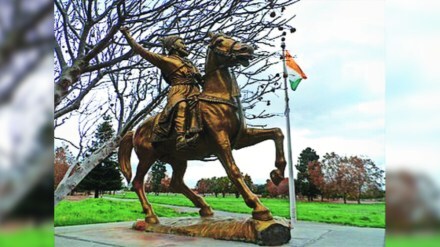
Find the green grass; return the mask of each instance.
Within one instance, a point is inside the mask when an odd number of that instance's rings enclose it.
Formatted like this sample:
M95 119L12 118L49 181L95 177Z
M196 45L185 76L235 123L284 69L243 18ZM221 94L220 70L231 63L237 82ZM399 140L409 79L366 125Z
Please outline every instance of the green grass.
M58 204L55 209L55 217L54 226L62 226L99 223L129 221L139 219L143 219L145 216L139 202L133 201L120 201L104 199L88 199L80 201L63 201ZM157 205L153 205L156 214L160 217L169 217L192 216L199 215L196 213L181 213L173 209Z
M0 246L5 247L33 247L31 246L46 247L53 246L54 240L54 236L53 225L49 226L45 226L34 228L28 227L6 232L2 232L0 229Z
M394 236L387 235L386 238L386 246L389 247L411 247L415 246L422 247L435 247L439 246L440 240L440 235L438 234L427 234L425 235L401 236Z
M299 220L339 224L366 227L372 227L385 228L385 203L371 204L342 204L313 202L297 202L297 214ZM217 198L212 196L208 196L204 199L216 210L240 213L251 213L251 209L246 206L242 198L228 197L223 198L220 196ZM191 201L185 197L179 194L162 195L156 196L150 193L148 196L149 201L156 204L164 204L182 206L194 207ZM271 211L273 215L290 218L289 205L289 201L285 199L262 198L261 200ZM137 195L133 192L128 192L124 194L111 196L123 199L137 199Z

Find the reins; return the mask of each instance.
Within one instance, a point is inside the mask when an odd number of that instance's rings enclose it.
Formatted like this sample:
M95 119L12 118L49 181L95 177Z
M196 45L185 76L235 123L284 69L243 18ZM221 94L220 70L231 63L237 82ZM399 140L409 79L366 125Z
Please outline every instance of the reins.
M223 65L218 66L212 70L206 72L202 78L205 79L212 73L216 72L218 70L226 68L231 75L232 83L232 90L231 95L235 100L236 102L217 98L209 96L199 96L199 100L215 103L221 103L226 104L232 106L237 109L238 113L239 121L239 128L236 136L232 141L231 146L232 150L235 146L237 141L240 138L243 131L246 127L246 123L240 98L241 94L235 75L226 65L222 64ZM206 55L206 59L208 58L210 50L211 51L218 55L225 57L229 59L235 59L236 55L233 52L233 48L239 41L234 41L228 51L228 53L218 49L215 43L208 46Z

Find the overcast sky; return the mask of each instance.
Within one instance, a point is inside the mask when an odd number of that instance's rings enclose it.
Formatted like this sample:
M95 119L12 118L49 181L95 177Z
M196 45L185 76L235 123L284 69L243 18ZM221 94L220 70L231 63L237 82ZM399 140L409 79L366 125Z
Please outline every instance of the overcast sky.
M440 149L440 75L438 66L440 55L440 1L433 0L413 1L408 0L400 1L387 1L386 7L387 39L386 48L387 52L386 61L387 70L386 107L386 145L387 149L386 153L387 171L394 170L401 168L405 168L415 172L421 172L430 175L440 187L440 169L438 156Z
M296 92L290 91L293 150L293 163L296 164L299 153L307 147L313 148L321 157L328 152L335 152L341 155L366 155L383 169L405 167L431 174L435 178L440 177L440 170L436 156L440 146L440 117L438 110L440 105L438 64L440 38L437 27L440 16L434 12L440 8L440 2L424 0L423 4L408 0L358 0L354 1L338 0L303 0L287 9L285 15L297 14L290 24L296 27L296 33L287 35L287 48L309 78L302 81ZM274 167L275 149L272 141L267 141L258 145L234 152L236 162L242 172L250 174L255 183L264 183ZM219 162L206 162L190 161L185 177L187 184L192 188L200 178L227 175ZM272 98L271 111L284 112L284 96L280 93ZM263 122L270 127L281 127L286 134L284 117L277 117ZM137 162L136 155L132 155L132 169L136 169ZM271 74L282 72L282 66L272 68ZM62 137L63 127L58 132Z
M286 11L288 15L297 14L291 23L298 30L293 34L288 34L286 41L287 49L297 56L296 60L309 78L302 81L296 92L290 91L293 150L293 163L296 164L299 153L307 147L313 148L321 157L327 152L335 152L342 155L365 155L373 159L380 167L384 168L385 159L384 122L385 98L384 47L384 1L322 1L309 0L296 3ZM271 140L258 145L234 152L236 162L242 172L250 174L255 183L264 183L269 177L270 170L274 169L275 149ZM226 175L219 162L204 163L191 161L184 180L193 187L197 180L203 177L222 176ZM278 117L265 122L270 127L281 127L286 134L284 118ZM284 105L283 93L271 100L274 108L283 113ZM273 73L281 72L282 68L273 68Z

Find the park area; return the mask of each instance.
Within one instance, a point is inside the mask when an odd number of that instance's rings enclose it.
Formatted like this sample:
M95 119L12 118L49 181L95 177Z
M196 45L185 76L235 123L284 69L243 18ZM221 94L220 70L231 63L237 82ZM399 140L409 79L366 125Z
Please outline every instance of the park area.
M62 226L88 224L111 222L133 221L144 218L140 204L134 192L125 192L125 193L113 195L106 195L102 198L88 198L81 200L64 200L55 207L55 226ZM385 228L385 203L355 204L349 204L322 202L303 202L299 201L297 205L298 220L365 227ZM168 205L188 207L194 207L192 203L185 197L179 194L161 194L159 195L149 194L148 199L153 205L156 214L160 217L176 217L189 216L198 217L198 214L193 212L185 212L181 210L166 206ZM224 197L206 196L205 199L211 206L215 210L236 213L251 213L251 209L246 206L242 198L236 198L233 195ZM269 208L274 216L289 217L289 203L288 199L269 198L261 198L262 203Z

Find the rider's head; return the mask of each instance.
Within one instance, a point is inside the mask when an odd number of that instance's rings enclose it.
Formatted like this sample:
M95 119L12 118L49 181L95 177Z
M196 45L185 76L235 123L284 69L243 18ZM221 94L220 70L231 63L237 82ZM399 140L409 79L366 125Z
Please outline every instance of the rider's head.
M171 35L173 36L169 36L162 38L162 42L163 46L168 52L168 54L176 54L180 56L185 57L189 55L189 53L183 40L183 39L176 35Z

